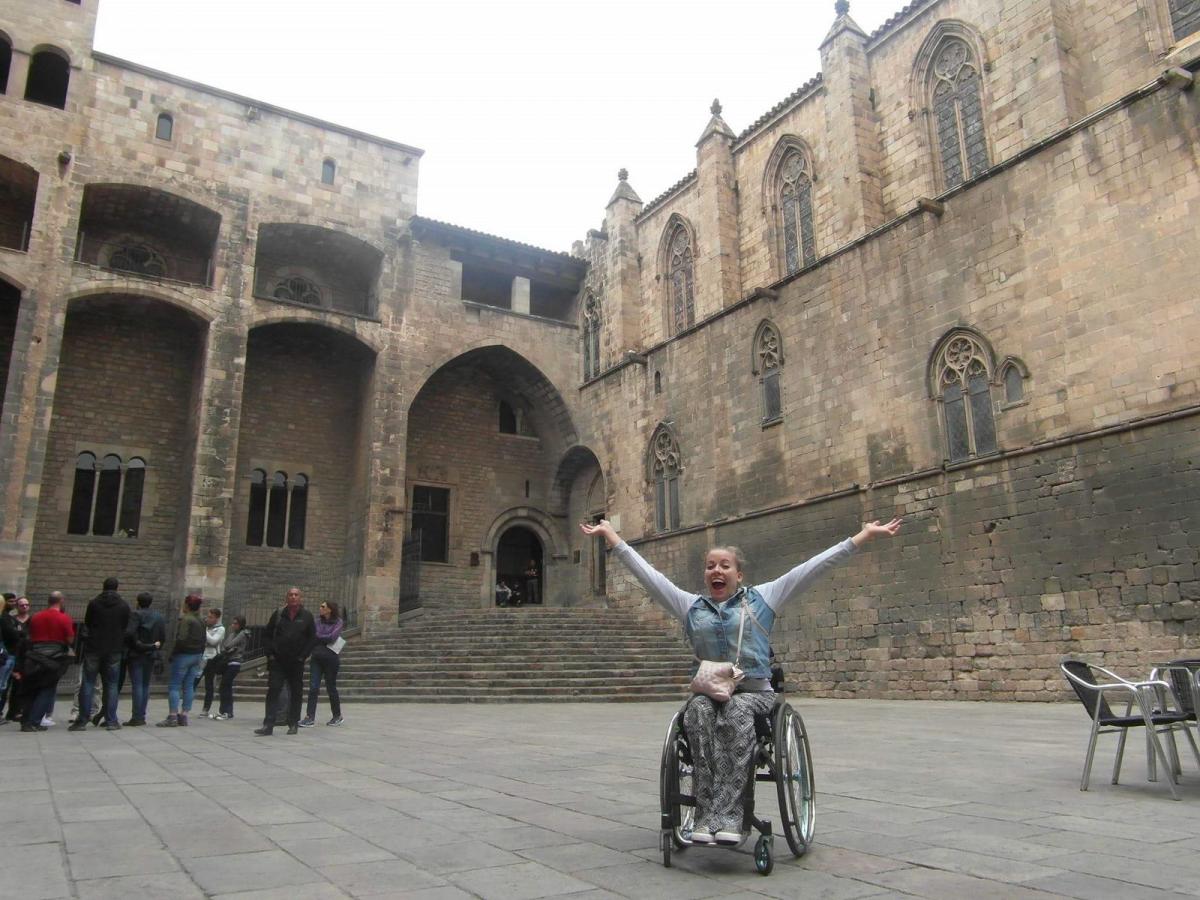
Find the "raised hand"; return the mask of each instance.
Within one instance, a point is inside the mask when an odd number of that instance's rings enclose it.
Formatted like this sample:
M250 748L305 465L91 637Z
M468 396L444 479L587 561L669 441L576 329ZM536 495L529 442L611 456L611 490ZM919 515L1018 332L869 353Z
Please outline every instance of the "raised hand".
M863 523L862 530L851 538L858 547L878 537L891 537L896 535L899 531L903 521L899 516L884 525L879 520Z
M621 539L617 532L606 519L602 519L594 525L585 522L580 524L581 531L588 536L601 535L605 540L609 548L612 548L619 544Z

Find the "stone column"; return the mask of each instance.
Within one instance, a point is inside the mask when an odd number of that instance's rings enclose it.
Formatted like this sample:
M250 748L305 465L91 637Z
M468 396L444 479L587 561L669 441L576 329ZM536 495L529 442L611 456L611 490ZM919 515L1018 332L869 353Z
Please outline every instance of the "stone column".
M611 356L605 363L610 365L623 357L625 351L638 350L643 346L640 319L640 286L636 219L644 204L628 182L628 171L623 168L618 173L619 183L606 208L604 230L607 237L607 273L603 315L605 327L611 327Z
M181 535L177 546L184 547L183 591L200 593L212 601L223 601L225 596L234 501L238 475L236 467L248 334L242 322L223 317L211 323L204 351L202 371L192 410L194 445L190 507L186 535Z
M697 218L697 245L695 251L696 319L701 319L741 299L740 268L738 233L738 202L732 149L735 135L721 116L721 105L714 99L711 109L712 117L697 144L697 174L700 208Z
M833 244L840 245L883 223L884 215L880 176L882 152L878 123L872 100L869 65L866 53L867 34L849 17L849 2L841 0L836 4L838 17L820 47L826 98L826 146L832 149L824 164L827 171L817 173L829 186L833 201L830 207L838 217Z

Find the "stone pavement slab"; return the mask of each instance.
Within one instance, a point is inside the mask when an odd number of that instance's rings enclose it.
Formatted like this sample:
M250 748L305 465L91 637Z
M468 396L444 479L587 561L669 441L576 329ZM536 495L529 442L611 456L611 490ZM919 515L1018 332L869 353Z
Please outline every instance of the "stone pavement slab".
M1088 726L1078 705L795 699L813 741L818 796L817 843L806 857L794 861L778 836L775 873L758 877L749 850L689 848L664 869L658 847L658 767L663 731L678 704L366 705L347 707L345 727L307 729L295 736L254 737L251 717L227 722L200 720L188 728L69 732L59 725L35 736L0 727L0 813L20 864L5 865L0 898L227 898L239 900L381 898L536 900L540 898L884 898L1153 898L1200 896L1200 776L1187 753L1179 803L1171 800L1165 783L1148 783L1141 742L1133 738L1120 785L1108 784L1116 738L1101 739L1090 792L1077 790ZM774 785L760 785L759 813L777 820Z

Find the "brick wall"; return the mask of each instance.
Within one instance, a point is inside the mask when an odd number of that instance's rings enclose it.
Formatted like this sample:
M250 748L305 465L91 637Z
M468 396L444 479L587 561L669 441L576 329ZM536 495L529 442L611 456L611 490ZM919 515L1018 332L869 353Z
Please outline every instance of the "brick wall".
M73 309L67 318L46 455L46 477L42 485L27 590L39 605L49 590L63 590L69 598L68 611L75 615L97 593L105 576L118 576L128 597L147 589L163 599L172 582L175 549L190 490L191 465L187 428L195 387L195 372L203 334L195 322L176 309L119 296L101 304ZM113 449L126 459L135 452L146 460L147 472L139 535L135 539L67 535L67 526L76 457L86 449L100 455Z
M282 602L281 588L293 583L310 593L326 581L322 574L347 567L353 572L361 558L361 521L364 516L360 433L362 396L372 363L369 351L347 338L323 329L298 325L276 325L254 330L249 341L242 404L242 429L238 447L238 476L230 541L229 596L242 601ZM306 537L303 549L246 545L250 473L261 466L269 476L277 470L309 476Z

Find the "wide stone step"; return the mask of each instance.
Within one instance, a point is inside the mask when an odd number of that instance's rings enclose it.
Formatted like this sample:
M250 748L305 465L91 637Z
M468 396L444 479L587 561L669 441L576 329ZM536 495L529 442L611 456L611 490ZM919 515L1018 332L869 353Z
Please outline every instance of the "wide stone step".
M390 633L352 639L343 653L339 681L340 694L346 702L462 702L676 700L684 697L692 655L680 636L653 622L640 622L621 611L526 608L505 610L428 611L402 622ZM262 702L268 680L249 671L236 684L236 694L241 700Z

